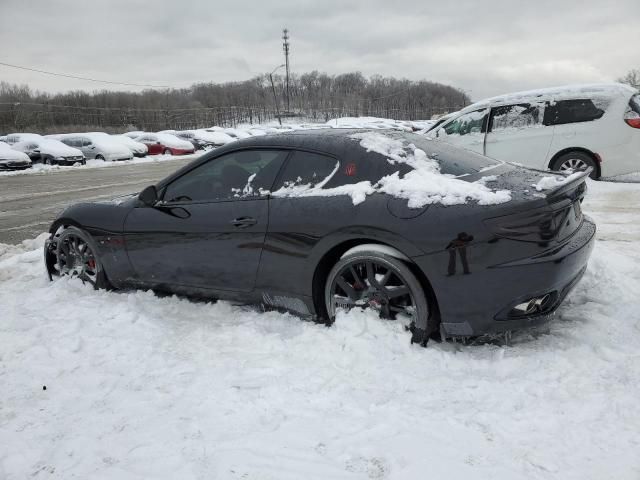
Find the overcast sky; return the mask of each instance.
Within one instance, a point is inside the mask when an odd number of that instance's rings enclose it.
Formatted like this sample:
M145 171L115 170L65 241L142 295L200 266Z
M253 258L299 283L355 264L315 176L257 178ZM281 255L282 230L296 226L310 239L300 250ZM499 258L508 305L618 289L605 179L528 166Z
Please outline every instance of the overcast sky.
M466 90L474 100L504 92L569 83L611 81L633 68L640 68L640 0L495 0L415 1L363 0L255 0L227 1L158 0L150 1L128 0L0 0L0 62L106 80L185 87L195 82L244 80L282 64L281 28L287 26L291 34L291 71L300 73L315 70L333 74L352 71L442 82ZM0 67L0 79L48 91L111 89L141 90L134 87L117 87Z

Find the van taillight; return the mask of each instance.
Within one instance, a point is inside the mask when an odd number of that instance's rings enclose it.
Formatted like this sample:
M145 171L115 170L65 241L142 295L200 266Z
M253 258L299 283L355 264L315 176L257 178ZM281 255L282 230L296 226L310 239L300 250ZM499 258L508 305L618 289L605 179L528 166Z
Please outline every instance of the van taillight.
M628 109L624 116L624 119L627 124L633 128L637 128L640 129L640 114L633 110L629 109Z
M629 125L634 128L640 129L640 117L635 117L637 118L625 118L625 122Z

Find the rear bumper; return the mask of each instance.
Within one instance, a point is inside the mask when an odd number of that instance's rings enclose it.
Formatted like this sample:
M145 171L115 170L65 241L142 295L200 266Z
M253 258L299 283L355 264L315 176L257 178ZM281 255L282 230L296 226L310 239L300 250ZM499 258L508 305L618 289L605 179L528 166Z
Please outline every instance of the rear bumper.
M586 215L581 227L562 245L532 257L498 265L476 269L470 261L468 274L444 278L436 276L431 282L437 299L441 318L441 325L448 336L477 336L536 326L548 322L569 292L575 287L584 273L595 242L596 225ZM525 315L515 314L514 307L533 298L538 298L550 294L550 299L538 313ZM414 259L427 274L430 265L418 259Z

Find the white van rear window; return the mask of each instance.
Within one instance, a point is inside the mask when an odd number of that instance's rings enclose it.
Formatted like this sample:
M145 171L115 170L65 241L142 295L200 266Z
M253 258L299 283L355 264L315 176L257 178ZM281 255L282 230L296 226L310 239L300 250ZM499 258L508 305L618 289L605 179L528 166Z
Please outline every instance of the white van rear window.
M632 96L629 102L629 107L635 112L639 115L640 115L640 94L634 94L636 95Z

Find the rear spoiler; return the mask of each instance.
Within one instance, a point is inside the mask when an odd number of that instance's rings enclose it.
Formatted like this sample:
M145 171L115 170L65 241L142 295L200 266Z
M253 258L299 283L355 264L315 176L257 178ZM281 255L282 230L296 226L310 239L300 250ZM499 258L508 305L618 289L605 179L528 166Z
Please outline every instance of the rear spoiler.
M573 200L575 200L579 197L583 196L586 189L586 183L585 181L593 170L590 166L588 169L569 175L571 179L559 184L559 185L544 192L547 198L550 202L557 201L557 197L567 194L567 196ZM555 200L551 200L552 197Z

